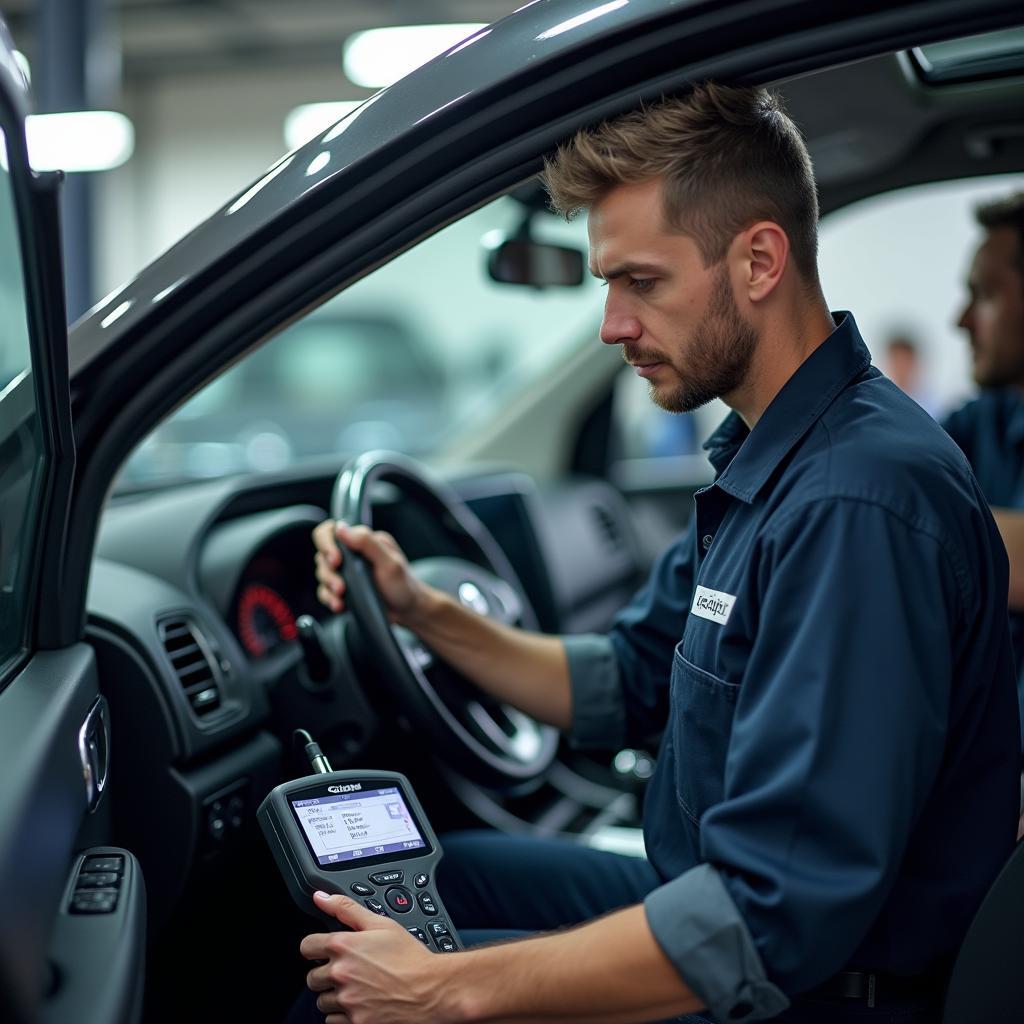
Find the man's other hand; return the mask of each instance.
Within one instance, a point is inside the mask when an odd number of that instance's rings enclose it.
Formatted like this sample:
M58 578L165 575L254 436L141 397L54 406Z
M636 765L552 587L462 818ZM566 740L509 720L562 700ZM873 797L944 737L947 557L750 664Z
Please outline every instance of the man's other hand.
M345 583L340 573L344 547L362 556L370 563L375 583L392 621L411 626L429 604L430 589L416 579L402 550L391 535L382 531L374 531L365 526L354 526L326 519L314 529L312 535L316 550L315 559L319 601L336 614L344 609Z
M448 1003L454 993L446 967L456 955L432 953L396 921L373 913L345 895L314 894L315 905L353 930L349 931L307 935L300 944L300 953L308 960L323 961L306 975L309 989L318 994L317 1008L326 1015L326 1024L418 1024L456 1020Z

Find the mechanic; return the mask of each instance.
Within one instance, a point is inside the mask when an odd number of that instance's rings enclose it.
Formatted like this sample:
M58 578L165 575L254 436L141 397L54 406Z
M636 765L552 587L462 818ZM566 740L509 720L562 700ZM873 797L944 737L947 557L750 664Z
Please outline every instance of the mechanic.
M816 270L817 199L810 162L799 133L768 92L709 84L579 133L546 165L545 182L559 211L589 210L590 268L608 287L601 333L648 382L653 401L680 413L720 396L733 410L707 444L716 482L696 494L691 526L663 556L608 636L549 637L506 628L417 581L393 537L361 527L323 522L315 531L320 600L337 613L345 607L339 545L367 558L389 614L489 693L569 732L572 741L608 749L664 734L643 810L647 861L551 840L473 832L447 838L438 885L463 939L577 927L441 956L345 896L315 897L319 906L355 931L306 936L299 951L315 965L306 980L329 1024L474 1020L641 1021L692 1014L692 1021L862 1022L869 1019L938 1021L944 976L972 916L1013 846L1018 798L1019 726L1006 610L1007 562L997 530L964 456L930 417L873 367L850 313L828 314Z
M1018 690L1024 707L1024 580L1024 191L979 207L975 216L987 233L973 258L968 278L969 301L958 322L970 338L973 376L981 391L981 396L949 415L943 425L964 452L991 507L1008 553L1010 569L1009 594L1011 636L1018 666Z

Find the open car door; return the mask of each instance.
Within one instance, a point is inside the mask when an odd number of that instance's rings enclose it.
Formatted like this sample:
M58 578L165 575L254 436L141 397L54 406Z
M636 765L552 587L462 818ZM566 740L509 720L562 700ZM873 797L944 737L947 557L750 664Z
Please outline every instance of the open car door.
M127 1022L140 1018L145 940L145 905L141 874L131 853L107 847L108 815L103 798L110 748L109 725L91 648L54 630L55 611L62 598L53 568L60 563L74 468L68 378L67 339L58 229L58 175L34 175L29 168L25 138L28 90L4 24L0 22L0 773L0 1019L15 1024L44 1021Z

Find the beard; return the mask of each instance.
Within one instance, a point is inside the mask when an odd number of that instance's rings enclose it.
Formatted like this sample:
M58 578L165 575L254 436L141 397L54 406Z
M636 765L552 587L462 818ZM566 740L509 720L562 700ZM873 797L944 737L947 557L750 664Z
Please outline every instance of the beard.
M670 364L677 377L676 385L660 389L651 381L649 393L652 401L664 410L675 413L689 412L736 390L746 380L759 337L753 326L743 319L734 299L727 268L724 262L715 275L707 309L676 361ZM624 349L623 355L631 362L664 360L663 356Z
M972 342L973 378L980 388L990 389L1024 386L1024 346L1019 343L1012 347L1004 343L1000 345L989 345L982 351Z

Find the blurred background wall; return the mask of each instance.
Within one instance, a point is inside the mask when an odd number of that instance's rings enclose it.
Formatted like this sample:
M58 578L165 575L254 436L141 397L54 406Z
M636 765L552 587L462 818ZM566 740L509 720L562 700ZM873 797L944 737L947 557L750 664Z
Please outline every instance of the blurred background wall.
M136 126L135 156L121 167L97 176L95 265L97 298L112 290L253 181L285 152L284 123L290 111L302 104L331 99L357 99L371 93L344 83L339 62L310 67L252 69L143 77L130 87L123 109Z
M111 291L244 187L287 150L283 129L288 112L305 103L367 99L376 89L351 82L343 70L343 44L356 32L383 26L490 23L525 5L526 0L0 0L0 11L29 66L37 111L74 110L84 106L121 111L134 125L135 143L131 157L119 168L76 176L85 180L92 229L87 268L79 251L70 278L87 271L89 304ZM81 59L79 96L73 88L78 55ZM72 320L88 306L70 300ZM65 217L74 218L74 196Z

